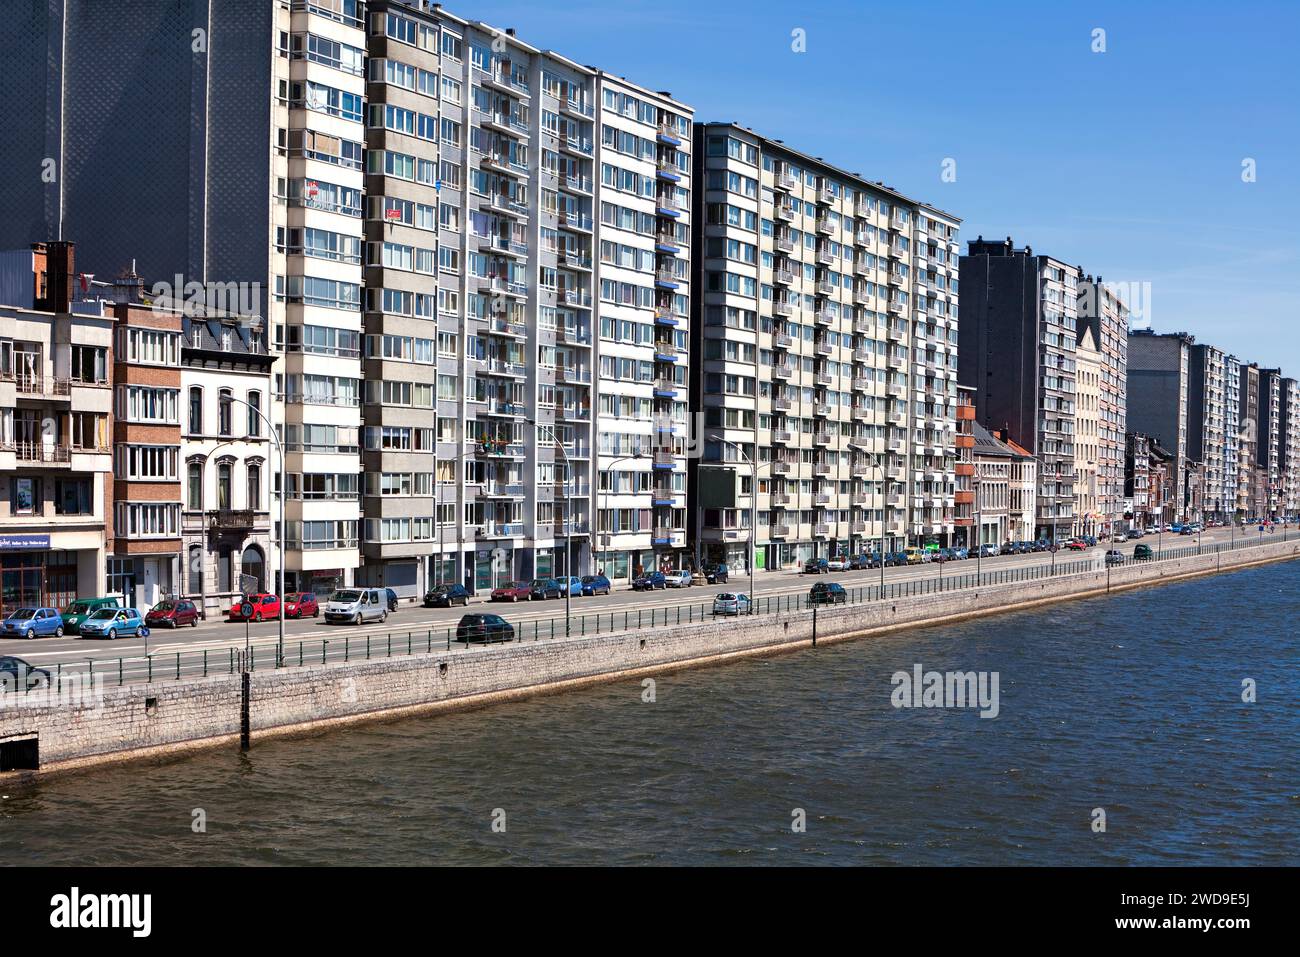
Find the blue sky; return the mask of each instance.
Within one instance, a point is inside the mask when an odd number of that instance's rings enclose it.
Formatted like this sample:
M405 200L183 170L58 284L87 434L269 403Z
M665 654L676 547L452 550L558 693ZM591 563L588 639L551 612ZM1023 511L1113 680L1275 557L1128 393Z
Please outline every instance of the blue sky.
M1000 0L788 3L687 0L446 1L449 11L517 31L521 39L673 94L696 108L698 120L732 120L963 217L963 238L1008 236L1110 280L1151 284L1150 319L1157 331L1185 330L1232 353L1300 375L1300 271L1300 2L1274 2L1004 2ZM956 182L940 181L943 159L956 160ZM806 30L807 52L790 50L794 29ZM1242 161L1255 160L1256 181L1242 182ZM1105 29L1106 52L1092 52L1095 28Z

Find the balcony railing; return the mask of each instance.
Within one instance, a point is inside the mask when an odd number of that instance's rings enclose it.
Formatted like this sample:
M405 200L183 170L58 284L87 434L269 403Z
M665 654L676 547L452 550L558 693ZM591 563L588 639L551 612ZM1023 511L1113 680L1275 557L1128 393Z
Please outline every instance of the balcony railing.
M256 515L255 511L250 509L219 509L207 511L209 528L216 530L246 530L254 527Z

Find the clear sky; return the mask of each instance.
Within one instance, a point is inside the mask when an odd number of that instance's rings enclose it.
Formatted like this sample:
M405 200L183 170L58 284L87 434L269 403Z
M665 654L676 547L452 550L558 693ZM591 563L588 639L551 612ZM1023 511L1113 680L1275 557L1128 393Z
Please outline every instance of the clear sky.
M503 28L516 27L520 39L672 94L697 108L697 119L733 121L963 217L962 239L1009 236L1111 281L1150 283L1150 322L1157 331L1186 331L1229 352L1300 374L1300 0L1270 2L925 0L792 3L767 0L445 0L447 10ZM941 181L942 163L955 159L956 182ZM805 30L806 52L792 52L794 30ZM1243 182L1243 160L1254 160L1255 182ZM1095 29L1105 30L1105 52L1093 52Z

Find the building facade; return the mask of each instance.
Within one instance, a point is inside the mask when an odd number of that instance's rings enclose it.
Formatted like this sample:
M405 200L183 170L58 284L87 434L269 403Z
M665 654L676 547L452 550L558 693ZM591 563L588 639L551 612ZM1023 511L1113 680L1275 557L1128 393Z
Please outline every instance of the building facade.
M1096 501L1094 510L1099 516L1101 534L1108 534L1112 525L1123 520L1123 491L1128 399L1127 384L1129 308L1113 286L1106 284L1101 277L1088 276L1079 283L1077 329L1080 339L1089 331L1099 355L1099 372L1095 450L1096 474Z
M1282 378L1280 369L1259 369L1258 383L1257 462L1257 482L1261 492L1256 496L1259 516L1273 520L1280 518L1284 492L1282 454Z
M1280 511L1284 518L1295 521L1300 514L1300 381L1294 378L1283 377L1280 381L1281 413L1279 431L1279 464L1281 472L1282 492Z
M1104 535L1110 516L1101 510L1099 460L1102 359L1091 326L1081 325L1076 346L1076 389L1074 434L1075 456L1075 533L1082 535Z
M949 545L955 537L957 239L958 219L742 127L721 123L696 127L697 243L693 385L701 405L700 454L691 488L700 489L695 534L700 556L744 566L752 530L760 568L780 568L812 557L862 551L873 541L889 550L932 541ZM728 465L731 485L699 482L699 471ZM757 529L748 529L750 510L757 515Z
M1204 485L1202 492L1206 516L1218 519L1229 518L1234 510L1229 503L1225 478L1227 470L1228 390L1228 357L1220 350L1207 344L1197 343L1191 347L1188 413L1188 458L1202 464Z
M1129 423L1131 428L1146 435L1173 455L1171 494L1165 502L1172 510L1172 522L1194 517L1188 514L1186 476L1189 457L1189 419L1191 404L1191 367L1194 338L1184 333L1157 334L1150 330L1134 330L1129 336L1128 392L1130 400Z

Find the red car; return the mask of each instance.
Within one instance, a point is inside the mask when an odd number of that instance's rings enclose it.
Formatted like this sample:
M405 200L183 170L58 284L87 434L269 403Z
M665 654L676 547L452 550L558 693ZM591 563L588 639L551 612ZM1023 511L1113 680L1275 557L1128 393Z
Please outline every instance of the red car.
M285 618L300 618L306 616L315 617L319 615L318 599L314 592L289 593L285 597Z
M280 612L280 602L277 595L264 593L258 594L246 595L234 601L229 613L229 621L243 621L244 617L242 609L244 604L252 605L252 613L248 619L252 621L258 621L278 619Z
M183 625L196 626L200 617L196 607L192 601L182 599L176 600L166 599L159 602L149 610L145 618L146 626L167 626L173 628L179 627Z
M1088 547L1086 542L1079 539L1074 539L1066 543L1064 547L1068 550L1084 550Z
M507 583L493 590L490 595L490 601L526 601L531 599L531 583L526 581L518 581Z

